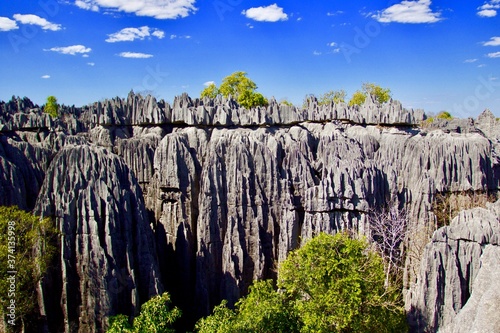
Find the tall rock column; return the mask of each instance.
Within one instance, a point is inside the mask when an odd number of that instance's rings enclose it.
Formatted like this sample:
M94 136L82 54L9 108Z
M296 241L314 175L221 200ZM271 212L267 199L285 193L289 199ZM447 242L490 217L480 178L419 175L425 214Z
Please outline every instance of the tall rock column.
M128 315L136 315L142 303L162 291L152 232L148 221L141 190L135 178L122 159L102 148L87 145L77 146L69 145L62 149L55 157L48 170L34 210L39 215L53 217L60 234L60 259L57 264L58 269L42 283L40 299L43 299L42 315L46 315L50 331L79 332L104 332L107 325L107 317L121 313Z

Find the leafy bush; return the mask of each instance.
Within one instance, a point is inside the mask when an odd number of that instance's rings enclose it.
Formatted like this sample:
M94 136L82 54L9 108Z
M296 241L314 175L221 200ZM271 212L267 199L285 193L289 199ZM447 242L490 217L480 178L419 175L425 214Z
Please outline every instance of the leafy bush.
M345 234L329 235L321 234L308 242L301 248L291 253L279 268L278 290L274 289L271 281L257 281L250 290L249 295L238 302L234 310L228 309L225 302L216 307L212 315L202 319L196 325L197 331L203 333L272 332L403 332L407 330L404 311L401 302L401 295L398 290L384 288L384 269L381 257L370 249L367 241L352 239Z
M441 111L436 117L436 118L441 119L449 120L453 119L453 117L449 112L445 111Z
M57 103L57 98L54 96L48 96L47 99L46 103L44 107L44 112L50 115L51 117L56 118L58 115L58 111L59 107Z
M349 103L350 106L357 105L362 105L365 101L368 95L374 96L377 101L381 104L385 103L389 101L391 97L391 93L390 89L381 87L373 83L363 83L362 90L360 91L356 91L353 95Z
M49 268L57 254L57 238L58 233L54 228L50 219L41 219L16 207L0 207L0 260L2 264L0 268L0 302L1 306L0 313L5 317L6 327L29 331L37 329L30 327L30 320L37 318L38 304L36 287ZM15 303L15 319L9 315L8 307L13 299Z
M240 71L232 74L224 78L219 88L215 84L211 84L204 89L201 93L202 98L206 96L213 98L220 94L227 98L227 97L231 96L235 97L240 105L248 109L259 106L264 106L268 105L267 99L261 94L254 91L257 89L257 85L247 77L245 72Z
M107 333L117 333L121 332L126 333L175 333L175 331L172 327L172 324L181 317L181 311L176 307L170 310L170 305L171 301L168 293L163 293L160 297L160 295L155 296L141 306L141 310L139 316L135 318L132 325L129 322L127 316L121 314L109 318L110 327L108 328Z

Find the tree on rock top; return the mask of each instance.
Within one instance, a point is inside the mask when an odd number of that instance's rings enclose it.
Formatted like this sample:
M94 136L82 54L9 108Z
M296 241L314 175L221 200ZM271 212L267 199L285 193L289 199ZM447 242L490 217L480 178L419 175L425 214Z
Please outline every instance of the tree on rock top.
M58 109L59 107L57 102L57 98L54 96L48 96L47 99L46 103L44 107L44 112L50 115L51 117L56 118L58 115Z
M257 85L247 77L247 73L242 71L238 71L224 78L219 88L213 83L207 86L201 93L201 97L207 97L214 98L220 94L227 98L231 96L235 97L240 105L248 109L259 106L264 106L268 104L267 99L261 94L255 91L257 89Z
M365 101L368 95L374 96L377 101L381 104L385 103L389 101L391 97L391 93L390 89L386 88L382 88L382 87L376 84L372 83L363 83L362 89L360 92L359 90L354 93L349 103L349 106L358 105L358 106L362 105Z

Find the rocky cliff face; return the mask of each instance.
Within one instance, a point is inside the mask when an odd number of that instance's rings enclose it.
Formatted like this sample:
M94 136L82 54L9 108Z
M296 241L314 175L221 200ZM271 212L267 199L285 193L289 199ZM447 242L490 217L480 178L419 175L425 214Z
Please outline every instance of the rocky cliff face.
M176 97L173 104L131 94L125 99L115 98L81 108L63 108L61 118L54 122L28 101L20 100L1 104L0 144L1 191L12 194L6 203L16 203L28 209L35 207L35 212L52 217L62 233L60 270L52 282L60 291L55 295L42 294L46 304L64 304L61 313L51 322L58 322L69 332L74 324L80 331L99 332L106 325L105 316L119 312L134 314L139 304L164 286L186 313L206 314L224 298L233 303L246 292L254 279L275 277L277 263L304 241L321 232L335 233L341 229L369 233L368 214L392 200L409 209L411 225L435 225L432 204L438 193L497 191L499 183L498 137L499 126L491 113L486 112L477 119L447 122L437 121L424 129L418 126L425 117L423 111L405 109L395 100L381 106L369 97L363 107L349 107L344 104L319 106L313 98L305 109L281 105L272 99L268 107L249 110L239 108L236 102L222 98L198 100L185 95ZM407 272L408 305L417 303L422 278ZM128 283L117 294L111 290L120 277ZM440 327L452 321L439 319L431 327ZM445 285L456 284L458 280L446 280ZM69 297L68 288L79 291ZM447 315L439 308L438 317Z
M415 332L486 332L500 332L500 319L497 314L500 297L500 200L494 204L490 204L487 209L477 208L461 212L452 222L449 226L438 229L433 235L431 243L427 245L423 257L418 282L412 290L411 309L412 324Z

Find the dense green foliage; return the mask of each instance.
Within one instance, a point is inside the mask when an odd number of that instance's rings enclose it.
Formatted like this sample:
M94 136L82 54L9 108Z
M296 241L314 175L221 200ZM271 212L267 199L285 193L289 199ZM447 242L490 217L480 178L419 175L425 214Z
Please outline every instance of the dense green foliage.
M369 249L368 243L363 240L350 239L346 234L329 235L321 234L296 251L291 253L279 268L278 291L274 290L270 281L256 282L250 291L249 295L238 302L234 310L228 309L224 302L214 310L212 315L199 321L196 327L197 331L203 333L267 332L406 332L405 317L398 290L389 290L384 287L384 267L381 257Z
M268 104L267 99L261 94L255 91L257 88L257 84L248 78L246 72L238 71L224 78L219 88L215 84L211 84L204 89L201 93L202 98L206 96L211 98L215 98L219 94L227 98L227 97L231 96L237 99L238 103L242 106L248 109L259 106L264 106Z
M363 83L362 90L360 91L356 91L353 95L349 103L350 106L357 105L362 105L365 101L368 95L374 96L377 101L381 104L385 103L389 101L391 97L391 93L390 89L381 87L373 83Z
M36 319L36 314L38 307L36 292L36 287L49 267L57 252L57 231L53 228L51 219L42 219L15 207L0 207L0 260L2 264L0 268L0 294L1 312L7 322L13 319L17 328L23 326L26 330L30 331L30 321ZM15 321L12 316L7 316L11 312L9 307L13 301L15 305ZM14 328L10 323L7 327Z
M181 311L176 307L170 310L170 305L171 301L168 293L163 293L160 297L160 295L155 296L142 305L139 316L135 318L132 325L129 323L128 318L124 315L118 315L109 318L110 327L108 328L107 333L117 333L121 332L126 333L173 333L176 331L171 327L175 321L181 317Z
M59 107L57 102L57 98L54 96L48 96L47 99L46 103L44 107L44 112L50 115L51 117L56 118L58 115L58 111Z
M436 118L441 119L449 120L453 119L453 117L449 112L445 111L441 111L436 117Z

